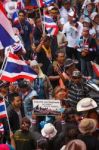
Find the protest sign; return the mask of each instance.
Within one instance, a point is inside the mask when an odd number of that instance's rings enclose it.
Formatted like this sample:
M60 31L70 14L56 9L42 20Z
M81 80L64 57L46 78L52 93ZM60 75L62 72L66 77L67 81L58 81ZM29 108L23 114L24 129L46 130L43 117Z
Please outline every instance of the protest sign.
M38 99L40 100L35 99L37 100L33 100L33 110L35 114L40 115L55 115L59 114L61 109L61 105L60 100L44 100Z

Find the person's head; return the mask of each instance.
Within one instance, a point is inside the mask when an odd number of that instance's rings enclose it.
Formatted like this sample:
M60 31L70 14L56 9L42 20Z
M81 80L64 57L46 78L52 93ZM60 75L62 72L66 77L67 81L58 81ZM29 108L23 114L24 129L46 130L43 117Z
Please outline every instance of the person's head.
M90 23L91 23L90 19L86 17L85 19L84 17L83 23L83 27L91 28L90 27Z
M86 38L90 37L89 36L89 28L85 27L83 29L82 35Z
M4 97L8 92L9 88L9 83L7 82L0 81L0 94L1 92Z
M68 14L68 19L69 23L73 23L74 21L74 11L70 12Z
M42 22L40 17L36 17L38 18L35 18L35 23L36 27L40 27L41 29L42 25Z
M58 16L59 12L57 8L53 6L49 6L48 9L48 13L49 11L50 17L51 15L53 19L57 19L57 14Z
M19 57L23 55L23 50L22 45L21 45L17 43L16 43L13 45L12 46L14 53L15 54L19 56Z
M62 100L66 99L68 94L68 90L65 88L66 89L59 87L61 86L57 86L54 90L53 94L55 99Z
M73 70L72 77L72 81L76 84L80 83L82 78L81 72L77 70L75 70L74 72Z
M20 92L22 92L24 95L24 93L29 91L30 89L30 87L27 81L23 81L23 79L21 82L20 80L18 84Z
M28 118L24 117L25 118L22 118L21 128L22 132L28 132L30 128L31 124L30 120Z
M21 22L24 22L26 17L26 14L24 10L20 10L18 14L19 18L20 23Z
M17 93L12 93L10 96L11 103L14 108L20 108L22 104L22 100L21 96Z
M97 109L92 109L88 111L87 114L87 118L96 119L99 124L99 115L96 110Z
M71 5L70 0L65 0L63 3L64 8L68 10L69 12Z
M96 129L97 125L97 121L94 119L85 118L82 120L81 121L79 124L79 131L83 134L92 134Z
M73 140L69 142L68 143L65 148L64 150L87 150L86 145L82 140L81 140L75 139L77 140Z
M48 143L46 139L44 138L40 138L42 139L37 140L37 149L35 150L46 150L48 147Z
M71 74L73 73L73 71L77 69L76 66L76 64L79 62L72 59L68 58L69 59L66 59L65 64L64 68L65 66L65 71Z
M75 122L76 121L75 116L76 111L75 110L74 108L67 108L65 111L65 121L68 122Z
M39 74L40 68L40 67L37 61L36 60L32 60L30 63L30 67L38 74Z
M63 65L65 60L65 55L64 51L60 50L58 51L56 51L56 61L61 65Z
M91 18L94 24L95 22L98 26L99 24L99 14L97 12L93 12L91 15Z
M57 131L54 126L53 124L49 123L47 123L47 125L46 123L41 131L42 136L48 139L51 139L55 137L57 133Z
M92 12L95 6L93 2L88 2L86 6L88 12Z

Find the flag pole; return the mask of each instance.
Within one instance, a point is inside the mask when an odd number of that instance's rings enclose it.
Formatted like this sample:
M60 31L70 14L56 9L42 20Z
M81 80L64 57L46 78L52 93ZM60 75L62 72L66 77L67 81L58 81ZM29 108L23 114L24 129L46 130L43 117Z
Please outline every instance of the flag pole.
M40 9L38 0L36 0L38 7L40 18L42 21L43 23L42 15L41 14L41 10ZM44 35L44 27L42 22L42 29Z
M6 99L3 98L5 107L7 119L9 130L11 133L11 129L9 119L7 111L7 108L5 102Z

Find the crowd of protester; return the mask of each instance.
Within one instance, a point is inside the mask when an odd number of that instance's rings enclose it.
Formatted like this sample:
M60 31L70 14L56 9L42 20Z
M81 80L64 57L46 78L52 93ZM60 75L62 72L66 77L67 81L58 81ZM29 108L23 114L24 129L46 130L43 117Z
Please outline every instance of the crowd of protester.
M92 61L99 65L99 0L58 0L54 3L52 3L48 6L41 8L35 8L31 7L30 1L26 0L24 9L18 11L18 17L19 21L17 23L13 21L13 14L16 10L16 4L17 0L6 2L2 1L8 18L12 25L17 42L13 45L4 48L0 41L0 65L1 69L5 57L7 57L10 52L17 55L21 60L26 61L31 68L36 72L37 76L35 80L31 81L24 79L16 80L16 82L12 82L0 81L0 98L4 100L6 105L8 117L0 119L0 142L0 150L99 150L99 119L98 104L93 97L90 96L90 87L86 84L89 79L98 85L99 79L92 66ZM60 114L52 116L43 115L37 116L33 111L33 106L32 101L35 99L42 100L60 100L61 106L61 110ZM58 29L57 35L49 35L43 23L43 19L44 13L47 13L54 21L57 25Z

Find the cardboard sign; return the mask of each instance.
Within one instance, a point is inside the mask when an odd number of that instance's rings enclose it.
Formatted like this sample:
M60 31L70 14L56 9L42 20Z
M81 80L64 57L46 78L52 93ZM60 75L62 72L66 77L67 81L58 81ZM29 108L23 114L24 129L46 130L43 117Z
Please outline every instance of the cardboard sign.
M35 114L40 115L56 115L60 113L61 105L60 100L43 100L39 99L37 100L33 100L33 110Z

